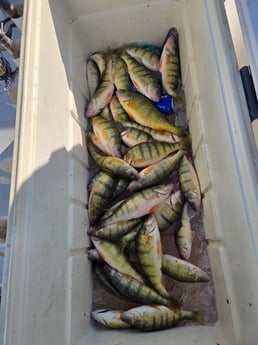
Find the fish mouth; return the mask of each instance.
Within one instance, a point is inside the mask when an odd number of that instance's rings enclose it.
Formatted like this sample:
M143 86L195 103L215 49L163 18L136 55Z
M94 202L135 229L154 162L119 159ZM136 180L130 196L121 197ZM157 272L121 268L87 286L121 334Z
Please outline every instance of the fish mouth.
M148 93L149 98L153 101L155 102L159 102L160 100L160 95L159 93L152 90L149 90Z

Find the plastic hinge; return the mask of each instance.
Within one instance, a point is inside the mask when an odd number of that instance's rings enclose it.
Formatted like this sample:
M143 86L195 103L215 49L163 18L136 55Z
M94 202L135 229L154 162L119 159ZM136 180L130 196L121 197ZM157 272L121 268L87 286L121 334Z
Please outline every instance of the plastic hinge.
M240 73L244 90L247 102L248 109L251 122L258 118L258 103L254 85L250 68L249 66L245 66L240 69Z

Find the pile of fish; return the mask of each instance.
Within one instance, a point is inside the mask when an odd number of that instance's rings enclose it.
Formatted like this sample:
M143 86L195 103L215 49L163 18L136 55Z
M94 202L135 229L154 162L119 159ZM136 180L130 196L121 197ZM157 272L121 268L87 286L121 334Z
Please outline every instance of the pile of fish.
M100 309L91 311L92 318L100 324L110 328L132 328L148 331L158 330L179 325L182 320L189 319L199 323L204 315L199 311L183 310L181 301L176 298L167 290L164 275L171 277L176 280L191 283L209 281L208 274L190 261L193 238L190 219L201 209L201 195L198 177L192 161L191 136L187 129L175 126L169 117L156 106L166 96L180 102L178 91L180 76L178 34L176 28L170 29L161 49L147 44L130 43L118 49L99 52L91 55L87 63L87 78L90 99L85 111L89 126L86 136L87 149L93 166L91 179L88 188L88 211L90 226L88 233L91 239L92 247L87 250L88 257L92 262L95 275L104 288L114 296L132 301L140 305L125 311ZM172 225L176 220L180 220L180 226L174 233L178 257L165 253L162 246L162 233Z

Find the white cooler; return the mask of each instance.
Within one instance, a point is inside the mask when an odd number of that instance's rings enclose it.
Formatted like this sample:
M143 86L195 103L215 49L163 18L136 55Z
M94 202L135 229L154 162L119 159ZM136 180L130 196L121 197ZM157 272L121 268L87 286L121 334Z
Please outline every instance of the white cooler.
M258 345L258 219L257 196L257 153L234 51L222 0L151 0L111 1L81 0L47 0L43 1L27 0L24 5L24 11L14 158L11 188L8 231L1 312L0 345L132 345L165 345L169 344L186 345ZM203 204L203 219L216 295L218 321L212 326L189 326L149 333L110 330L97 327L90 318L92 295L91 270L85 251L90 242L86 234L88 219L86 210L88 165L84 136L86 125L84 110L88 97L85 74L86 60L90 54L108 47L113 48L132 41L138 41L161 45L169 29L174 26L178 28L183 82L186 96L189 125L193 140L193 152L204 195Z

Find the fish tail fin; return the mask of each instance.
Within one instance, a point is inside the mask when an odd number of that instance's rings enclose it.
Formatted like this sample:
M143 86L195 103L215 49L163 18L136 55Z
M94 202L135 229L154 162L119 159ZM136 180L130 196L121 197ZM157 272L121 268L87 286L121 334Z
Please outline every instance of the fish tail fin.
M185 105L185 98L179 95L175 95L177 96L174 96L174 101L178 104L176 105L181 106L185 107L186 103Z
M205 313L202 311L201 311L195 310L197 311L193 311L192 314L192 320L196 322L196 323L200 325L204 325L205 323Z
M181 301L172 296L169 297L170 303L170 307L177 309L180 309L182 305Z
M190 133L188 131L186 135L186 136L180 138L180 143L181 149L187 152L192 150L192 137Z

